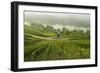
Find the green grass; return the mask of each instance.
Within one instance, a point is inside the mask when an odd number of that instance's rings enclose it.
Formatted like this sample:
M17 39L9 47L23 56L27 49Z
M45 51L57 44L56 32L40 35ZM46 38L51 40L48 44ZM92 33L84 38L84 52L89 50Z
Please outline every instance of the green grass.
M65 60L80 59L86 59L90 58L90 40L86 34L75 35L75 33L70 35L64 35L64 38L62 35L61 38L57 38L55 33L53 32L46 31L44 30L40 30L42 31L33 28L29 26L25 26L24 31L25 29L24 33L27 33L31 35L24 34L24 59L25 63L27 61L40 61L55 60ZM39 37L34 37L37 36Z

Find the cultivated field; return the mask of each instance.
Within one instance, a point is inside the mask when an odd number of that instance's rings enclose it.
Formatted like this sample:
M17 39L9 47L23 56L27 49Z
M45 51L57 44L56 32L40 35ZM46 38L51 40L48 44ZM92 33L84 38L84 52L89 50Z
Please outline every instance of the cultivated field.
M90 58L90 30L88 30L85 32L81 30L74 30L70 31L67 29L63 27L62 30L56 29L55 29L51 26L44 27L43 25L35 23L33 23L29 25L24 25L24 61L39 61L56 60L68 60L72 59L70 60L77 59L86 59Z

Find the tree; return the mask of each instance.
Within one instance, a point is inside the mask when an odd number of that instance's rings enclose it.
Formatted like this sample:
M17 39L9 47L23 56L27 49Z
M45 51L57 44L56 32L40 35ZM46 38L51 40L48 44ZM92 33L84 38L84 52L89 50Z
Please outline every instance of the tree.
M51 32L52 31L54 30L52 26L48 25L47 24L46 30Z
M59 28L58 30L55 30L58 38L59 37L60 37L61 32Z

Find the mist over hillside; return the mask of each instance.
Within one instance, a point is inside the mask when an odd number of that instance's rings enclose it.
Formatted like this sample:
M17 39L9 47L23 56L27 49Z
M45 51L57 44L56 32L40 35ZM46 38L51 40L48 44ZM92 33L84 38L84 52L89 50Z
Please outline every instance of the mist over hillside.
M89 14L85 14L65 13L59 13L41 12L25 12L24 15L25 19L24 17L24 62L48 61L63 60L69 60L86 59L90 59L91 55L90 54L91 50L90 43L90 16Z
M36 22L34 23L45 24L49 25L47 24L53 25L57 24L61 25L65 25L66 26L67 25L79 27L90 27L90 15L88 14L80 14L76 13L78 14L70 13L57 13L43 12L25 12L25 21L29 23L31 23L29 24Z

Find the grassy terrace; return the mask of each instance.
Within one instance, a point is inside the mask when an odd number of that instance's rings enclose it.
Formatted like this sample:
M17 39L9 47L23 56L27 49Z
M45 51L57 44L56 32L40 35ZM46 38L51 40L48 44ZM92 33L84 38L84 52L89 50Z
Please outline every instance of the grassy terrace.
M59 36L56 32L58 30L52 30L52 28L48 30L46 27L42 27L39 29L35 28L31 26L26 26L25 24L24 33L24 61L40 61L55 60L63 60L78 59L86 59L90 58L90 40L89 36L90 38L88 31L84 33L81 31L70 31L66 30L60 31L60 32Z

